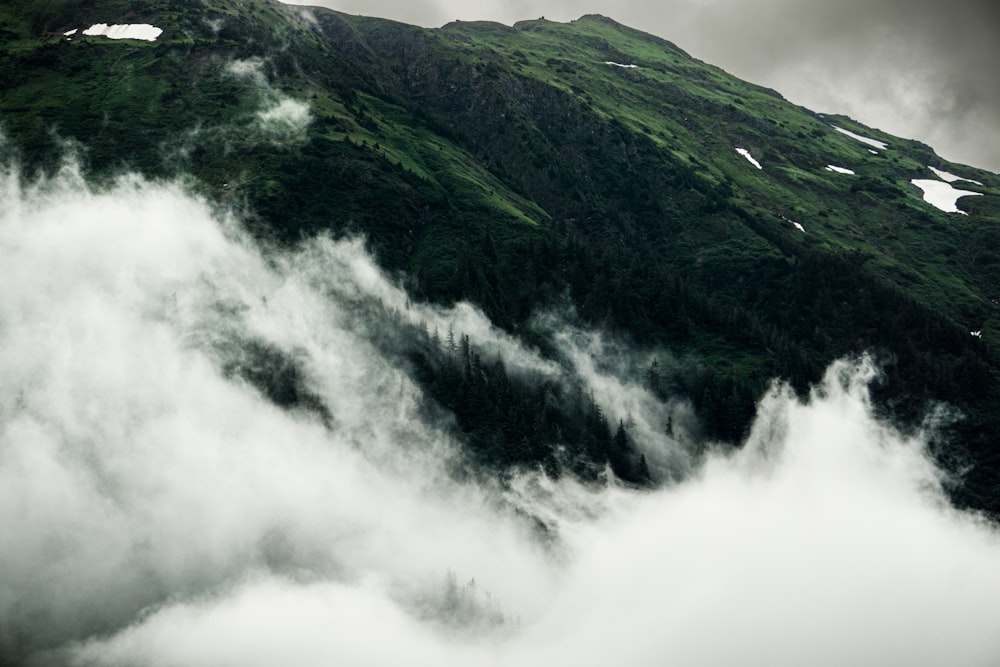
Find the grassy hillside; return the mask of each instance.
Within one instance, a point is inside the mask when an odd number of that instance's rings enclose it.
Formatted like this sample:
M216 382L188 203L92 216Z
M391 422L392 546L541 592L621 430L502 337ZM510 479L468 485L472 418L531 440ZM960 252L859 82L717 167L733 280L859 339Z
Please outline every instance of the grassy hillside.
M663 41L596 15L565 24L539 20L508 26L460 21L435 30L268 1L58 0L38 4L20 0L0 8L0 120L13 148L30 169L51 169L72 145L97 179L134 168L152 176L190 175L205 195L250 210L256 234L282 244L323 232L365 234L384 266L403 272L414 294L442 302L472 299L503 327L525 334L532 314L569 296L582 317L646 347L665 347L709 369L695 381L673 386L691 396L714 437L738 441L769 378L784 377L803 390L836 357L869 349L884 354L888 381L878 390L882 409L914 425L930 401L948 401L968 415L951 433L977 463L958 499L990 510L1000 509L1000 306L1000 175L944 161L925 145L791 104L774 91L743 82ZM955 186L983 194L958 200L966 215L944 212L925 202L912 179L935 179L931 166L972 180ZM152 23L164 30L157 42L63 34L95 23ZM886 144L884 149L848 136L836 127ZM964 451L942 448L961 461Z

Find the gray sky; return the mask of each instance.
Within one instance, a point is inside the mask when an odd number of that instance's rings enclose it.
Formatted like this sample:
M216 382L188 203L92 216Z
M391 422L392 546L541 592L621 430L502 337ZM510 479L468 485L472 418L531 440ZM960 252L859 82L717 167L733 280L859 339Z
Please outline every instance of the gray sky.
M996 0L670 0L487 0L473 4L459 0L294 0L299 4L322 5L350 13L384 17L431 27L455 20L485 19L509 23L541 16L565 22L586 13L599 13L672 41L695 57L718 66L742 78L777 89L789 99L819 112L844 113L866 124L906 138L918 139L932 145L942 157L1000 172L1000 5Z

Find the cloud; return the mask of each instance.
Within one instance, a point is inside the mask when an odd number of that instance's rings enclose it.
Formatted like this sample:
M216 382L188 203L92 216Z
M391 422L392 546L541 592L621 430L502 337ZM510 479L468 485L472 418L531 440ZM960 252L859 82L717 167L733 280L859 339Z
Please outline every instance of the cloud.
M873 371L868 363L837 363L806 404L779 387L764 399L750 443L733 457L711 459L697 479L607 515L577 548L582 554L567 577L578 585L567 588L532 636L552 636L563 630L566 644L593 665L613 659L629 664L651 664L668 660L683 664L847 664L860 662L926 664L954 661L965 664L987 664L1000 654L1000 642L985 630L993 593L1000 585L997 568L989 563L1000 546L994 529L946 508L939 493L936 472L920 451L920 441L906 440L874 419L863 387Z
M291 664L303 666L341 664L376 667L395 664L432 665L452 664L464 651L432 633L407 614L374 584L347 586L330 582L303 584L263 576L250 581L223 596L197 604L176 604L155 612L145 622L107 641L92 641L73 650L68 657L75 664L128 664L136 661L154 667L161 665L214 665L225 664L258 665Z
M543 557L519 547L521 527L503 512L481 513L490 493L448 482L445 470L454 447L443 432L420 421L420 398L414 384L350 327L350 313L308 280L318 267L300 268L297 256L262 258L231 221L176 187L126 178L107 190L91 190L72 167L55 181L23 186L15 173L5 176L0 249L10 281L0 293L3 419L0 431L0 521L4 534L19 536L0 550L0 642L4 651L37 649L121 627L148 606L213 590L252 568L351 581L372 571L392 581L440 580L448 567L464 576L502 576L501 562ZM282 411L222 367L226 346L262 339L291 357L301 358L334 423L333 431L308 414ZM545 588L544 581L526 578L522 586Z
M690 400L682 396L674 396L665 404L642 383L653 358L636 352L607 334L581 328L573 312L538 314L531 324L553 340L568 365L566 385L581 385L609 419L623 421L632 440L645 457L653 478L657 480L681 479L689 474L694 464L696 443L700 441L700 427ZM657 362L664 372L672 365L682 367L667 354L661 353ZM617 427L618 423L611 423L612 430Z
M450 307L445 307L412 301L406 291L388 279L365 248L364 240L356 238L334 242L326 238L319 238L302 252L300 263L303 272L344 303L375 301L383 308L392 312L404 322L426 328L428 332L445 338L450 330L456 340L461 335L469 336L470 342L490 357L501 357L509 370L528 371L545 375L555 375L561 371L556 364L541 358L537 351L528 349L511 335L495 326L478 308L466 302L460 302Z
M256 57L246 59L236 59L226 64L229 73L255 88L262 101L262 107L255 115L255 127L262 135L275 141L303 140L312 118L308 104L289 97L271 85L265 72L266 60Z
M904 437L875 417L865 387L876 371L868 361L837 363L805 403L778 385L763 401L748 444L729 455L712 454L688 478L652 492L600 487L524 473L504 484L451 478L448 467L457 447L442 428L424 420L419 387L373 344L358 305L405 299L399 311L477 323L485 344L516 345L469 307L439 310L412 302L380 272L358 242L322 239L295 252L262 252L240 229L238 221L177 186L130 177L96 189L70 164L52 180L25 182L11 169L0 179L0 257L6 278L0 290L0 533L9 537L0 546L0 653L6 662L73 665L458 664L473 665L622 664L994 664L1000 652L994 621L1000 611L1000 538L994 525L949 507L920 437ZM248 382L224 370L229 347L260 340L302 365L303 379L331 416L275 406ZM601 391L624 406L642 395L609 381ZM593 379L616 375L614 365L593 364ZM594 339L566 343L565 357ZM495 620L464 623L462 613Z
M307 105L290 98L284 98L271 106L258 112L257 116L261 130L266 134L278 136L299 136L304 134L311 120L311 114Z
M268 143L274 146L298 145L307 139L307 133L313 119L309 102L293 98L271 83L268 73L269 60L258 57L232 59L219 65L225 73L241 82L245 87L245 99L248 107L223 124L207 124L199 122L185 131L180 142L162 146L166 160L180 170L190 165L191 156L196 147L211 146L213 150L228 154L238 145Z
M948 4L925 2L911 3L903 13L897 3L887 1L828 5L775 2L762 7L739 9L722 26L703 18L704 46L697 51L737 74L776 88L793 100L819 111L842 112L903 137L921 139L948 158L1000 170L1000 159L988 140L1000 131L995 121L1000 104L1000 83L985 74L984 63L994 61L1000 53L993 34L1000 18L993 3L971 1ZM712 41L711 34L721 32L726 38ZM754 21L751 12L760 12Z
M750 445L734 457L713 459L698 479L659 494L633 495L614 492L597 520L579 523L564 536L572 554L547 597L542 614L526 617L516 633L499 639L469 640L414 621L377 580L348 585L257 576L213 598L167 605L110 639L90 641L69 651L70 664L272 664L276 661L308 665L339 663L381 665L398 663L491 665L604 664L613 659L630 664L706 664L838 665L855 662L988 665L1000 654L1000 643L992 629L1000 589L999 540L992 527L946 508L936 490L938 475L912 442L872 420L862 389L870 367L835 366L809 404L803 404L778 388L764 401L760 422Z
M261 88L267 88L269 85L264 69L265 61L259 57L253 57L245 59L234 59L228 63L226 69L234 76L244 81Z

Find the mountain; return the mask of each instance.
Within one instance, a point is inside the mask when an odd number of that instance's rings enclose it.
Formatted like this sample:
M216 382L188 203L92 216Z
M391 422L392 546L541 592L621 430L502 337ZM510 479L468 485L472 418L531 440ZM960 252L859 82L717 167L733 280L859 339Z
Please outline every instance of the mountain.
M913 430L937 404L947 404L962 416L936 430L935 455L963 479L953 490L955 502L996 514L1000 502L1000 175L943 160L929 146L791 104L780 93L741 81L658 38L594 15L564 25L539 19L513 25L459 22L433 29L262 0L52 0L44 3L14 0L0 8L0 117L9 152L32 174L54 173L71 152L95 183L135 170L151 178L185 178L209 200L244 211L257 239L284 248L321 234L364 237L383 268L396 274L414 298L447 304L468 299L506 330L544 351L551 343L533 324L538 313L570 306L585 325L604 329L642 350L670 350L684 370L638 373L663 400L676 393L691 399L704 427L703 439L738 443L746 434L758 400L774 377L804 393L835 359L872 350L884 367L884 380L873 389L880 411ZM534 437L514 431L517 409L487 424L462 390L477 354L457 331L465 369L448 369L445 351L415 342L401 357L437 403L455 414L471 448L487 463L502 466L551 460L551 452L538 442L513 453L507 445ZM256 362L231 365L279 404L315 404L297 385L295 365L263 347L250 351ZM531 382L509 390L499 370L478 400L491 404L515 391L526 415L539 388ZM163 30L152 41L84 34L92 24L147 24ZM632 454L628 462L610 460L620 475L642 485L648 477ZM600 440L628 415L591 415ZM546 435L588 417L564 408ZM607 443L584 450L594 463L613 458ZM951 213L948 190L968 191Z

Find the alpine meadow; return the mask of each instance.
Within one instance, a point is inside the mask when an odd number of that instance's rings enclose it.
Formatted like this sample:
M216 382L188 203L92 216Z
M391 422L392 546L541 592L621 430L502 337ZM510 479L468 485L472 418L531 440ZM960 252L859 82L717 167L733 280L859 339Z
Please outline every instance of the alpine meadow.
M665 41L597 14L571 21L455 22L434 29L267 0L5 0L0 6L0 599L0 666L415 665L997 665L1000 655L1000 174L940 158L928 145L787 102L779 92L740 80Z

